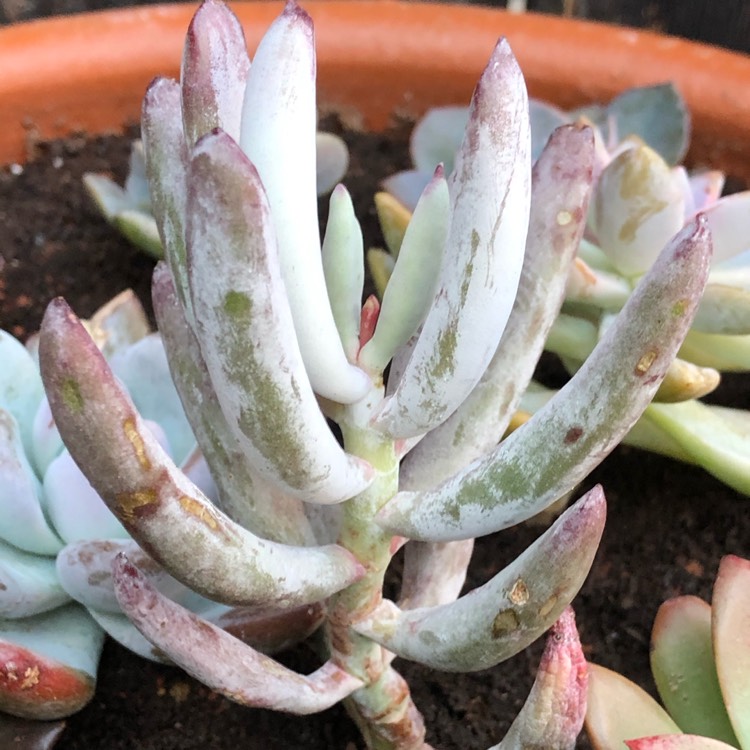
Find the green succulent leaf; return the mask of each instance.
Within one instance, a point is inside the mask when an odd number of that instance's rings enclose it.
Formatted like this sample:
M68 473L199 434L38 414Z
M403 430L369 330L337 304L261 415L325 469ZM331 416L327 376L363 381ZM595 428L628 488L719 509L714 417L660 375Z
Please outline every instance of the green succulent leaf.
M715 666L711 630L711 607L701 599L691 596L681 596L667 601L659 608L653 627L650 657L652 671L662 703L683 732L718 739L736 748L737 742L725 708Z

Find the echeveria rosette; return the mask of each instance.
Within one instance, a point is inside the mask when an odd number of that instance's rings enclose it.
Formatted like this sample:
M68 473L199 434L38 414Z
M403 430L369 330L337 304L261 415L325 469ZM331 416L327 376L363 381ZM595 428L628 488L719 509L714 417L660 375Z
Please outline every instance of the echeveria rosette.
M595 146L590 128L568 125L556 131L532 174L526 85L506 40L499 41L477 85L452 177L437 167L423 191L395 262L389 294L363 303L362 236L347 191L336 187L322 246L315 211L315 52L312 20L292 2L270 27L249 66L239 23L224 5L207 1L190 26L180 82L158 79L145 94L142 128L153 205L166 257L152 279L154 306L172 377L217 491L210 497L163 450L83 326L61 299L50 304L42 328L39 359L55 422L86 477L143 549L121 545L109 584L96 593L101 606L121 607L155 648L213 688L244 704L306 714L343 700L372 749L426 748L424 723L392 661L396 654L454 672L488 668L511 656L558 621L564 638L553 643L537 689L515 730L527 738L548 720L559 729L559 749L569 747L582 712L580 670L565 610L584 580L597 548L605 518L604 493L596 487L576 503L526 552L476 591L460 596L474 536L502 529L547 506L573 487L617 442L653 396L690 323L706 278L711 248L705 221L697 218L664 252L593 354L589 368L550 409L560 417L528 424L511 443L457 428L485 405L502 422L510 418L544 342L537 328L549 326L562 300L565 279L583 231L595 166ZM170 577L210 600L286 616L311 608L321 615L320 668L302 676L221 631L166 590ZM403 593L398 603L383 600L382 579L394 553L406 543ZM508 494L507 513L471 519L478 495ZM429 504L432 489L446 507L425 524L412 506ZM441 448L453 440L463 460L448 469ZM516 474L497 477L500 465L515 465ZM423 282L427 257L440 258ZM416 476L432 477L438 487L424 487ZM328 419L338 424L342 441L335 439ZM551 704L566 712L555 724ZM539 455L551 457L538 471Z
M750 745L750 650L746 638L748 618L750 614L750 561L729 554L721 560L710 605L695 596L681 596L665 601L658 611L652 632L651 667L664 709L641 688L620 675L597 665L590 665L590 681L586 728L596 750L618 750L625 746L633 750L746 750Z
M568 113L538 101L531 104L533 157L537 159L553 128L576 119L593 124L596 134L595 187L585 236L568 276L565 305L548 332L545 348L558 354L571 373L579 368L666 243L699 212L705 215L713 236L714 256L711 274L698 312L676 360L645 414L625 440L631 444L699 465L740 492L750 493L749 417L745 411L711 406L698 400L718 387L721 371L745 371L750 364L750 192L721 197L725 177L714 170L689 175L679 163L686 152L690 126L684 103L675 88L667 84L626 91L607 106L592 106ZM375 248L367 256L380 294L384 294L414 202L432 164L442 160L450 171L467 113L464 107L432 109L415 127L410 144L415 169L389 177L376 201L389 253ZM535 387L525 398L521 408L533 414L545 397L543 390Z

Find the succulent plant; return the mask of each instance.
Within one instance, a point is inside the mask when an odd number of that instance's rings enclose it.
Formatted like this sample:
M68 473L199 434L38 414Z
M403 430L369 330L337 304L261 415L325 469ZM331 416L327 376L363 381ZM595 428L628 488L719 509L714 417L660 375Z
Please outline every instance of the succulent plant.
M345 187L335 187L323 245L318 234L315 155L315 52L312 20L291 2L262 39L249 71L241 26L225 5L210 0L199 8L188 31L180 82L158 78L149 88L143 105L142 134L152 203L166 260L153 273L154 308L172 376L217 491L214 502L163 451L92 339L63 299L51 302L42 325L39 360L50 406L64 442L86 477L149 557L195 593L224 604L294 614L318 607L323 617L317 644L322 665L310 675L297 674L159 592L130 555L117 554L111 575L118 604L154 647L209 686L240 703L302 714L318 712L342 700L371 748L427 748L424 723L392 661L395 655L452 672L489 668L519 651L557 622L537 684L503 748L527 741L551 748L572 748L582 719L581 672L568 606L587 574L602 532L606 505L601 487L590 489L518 558L482 586L460 597L474 538L521 523L571 491L626 433L655 394L696 312L712 255L709 229L700 215L669 242L570 383L521 428L500 443L560 306L569 269L583 231L596 160L591 129L570 124L555 130L532 172L525 82L506 41L500 40L475 90L464 139L450 180L438 166L415 209L383 300L363 300L362 234ZM404 546L402 592L398 603L382 598L383 577L395 552Z
M659 608L653 627L651 649L651 668L664 709L644 690L617 673L596 665L590 665L589 695L586 727L596 750L683 750L750 749L750 647L747 636L750 617L750 561L733 555L722 558L714 585L711 605L696 596L680 596L667 600Z
M679 163L686 153L690 126L686 106L673 86L665 84L626 91L607 106L593 106L567 113L542 102L531 102L533 158L537 157L554 127L577 120L594 126L596 138L595 184L584 238L569 272L565 303L547 338L545 349L559 355L570 373L578 369L668 239L701 211L711 228L714 245L713 265L701 306L676 360L654 400L624 442L701 466L737 490L750 495L750 413L702 403L698 399L717 388L721 371L744 372L750 369L750 191L721 197L725 176L716 171L689 173ZM450 170L468 113L464 107L446 107L429 111L412 132L411 150L415 168L388 178L383 184L388 192L375 197L388 250L372 249L367 257L381 292L385 287L416 197L428 178L428 170L435 161L443 161ZM519 422L546 402L554 392L533 383L521 404Z

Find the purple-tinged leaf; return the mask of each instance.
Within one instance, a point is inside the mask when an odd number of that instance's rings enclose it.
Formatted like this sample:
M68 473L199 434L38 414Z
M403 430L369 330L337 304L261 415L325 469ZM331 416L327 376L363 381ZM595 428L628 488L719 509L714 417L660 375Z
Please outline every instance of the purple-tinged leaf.
M718 201L722 193L725 181L725 177L723 173L719 171L707 171L701 173L690 175L688 181L692 197L694 207L696 211L703 211L709 206Z
M282 543L306 546L316 541L306 521L303 504L265 480L250 466L227 422L214 391L197 339L188 324L178 300L172 278L166 265L160 263L153 273L152 292L155 312L176 386L188 418L218 487L219 505L232 519L261 537Z
M586 731L595 750L621 750L625 741L649 735L678 733L680 729L661 706L648 693L618 673L589 662L588 669L588 691L585 724Z
M410 220L403 238L396 263L384 292L375 332L359 353L359 363L369 372L382 373L396 351L412 337L424 321L431 306L439 284L442 260L450 221L450 201L447 182L442 167L438 167L431 181L425 189Z
M225 3L218 0L205 0L198 8L189 26L183 52L180 83L181 89L182 117L187 144L191 148L199 138L216 128L220 128L239 141L242 112L242 102L250 66L243 29L236 16Z
M503 741L489 750L517 750L521 748L543 748L547 750L574 750L585 717L588 676L587 668L576 626L573 610L569 606L560 616L550 630L532 689L521 711L512 724Z
M281 269L302 357L314 391L325 398L344 403L352 403L362 398L370 388L369 378L358 368L347 362L325 289L318 224L316 186L316 104L315 83L316 67L313 24L306 12L295 3L289 3L265 34L254 56L244 99L240 144L258 172L267 196L278 246Z
M661 700L669 714L684 732L713 738L737 747L737 741L726 711L716 671L711 634L711 606L695 596L681 596L666 601L660 606L653 626L650 654L651 669Z
M727 712L740 746L745 748L750 746L750 664L750 561L733 555L727 555L721 561L718 574L714 584L712 600L712 623L713 649L719 681Z
M101 630L81 607L71 604L46 613L16 621L0 620L0 711L21 717L43 720L60 719L78 711L93 698L98 663L104 638Z
M401 489L425 489L433 487L496 446L503 436L525 388L532 375L548 334L563 301L566 273L572 262L584 230L593 175L593 140L590 128L567 126L555 131L532 172L532 200L525 254L519 287L511 314L496 351L482 378L468 397L447 421L431 432L408 455L401 468Z
M661 735L650 737L645 737L624 742L629 750L734 750L734 746L712 739L700 736L683 734L674 734L670 735Z
M393 533L421 540L446 541L486 534L511 526L536 514L573 488L618 444L647 407L668 369L696 311L707 276L711 252L710 238L705 222L699 219L684 229L666 248L584 364L563 389L522 426L491 452L429 492L401 492L380 511L378 522Z
M402 585L398 606L403 610L438 606L456 600L465 581L467 569L473 552L474 539L456 542L436 543L428 543L412 541L406 544Z
M336 504L363 491L373 479L373 469L364 461L342 451L318 406L297 342L285 288L282 280L271 213L257 172L233 141L219 131L200 140L190 164L187 234L190 290L196 315L196 333L213 386L230 429L257 472L292 496L311 502Z
M476 385L495 352L512 307L520 277L528 225L530 194L530 142L527 96L522 74L506 40L499 42L474 92L469 120L451 180L451 220L441 274L440 288L424 323L422 331L394 394L387 398L373 425L395 438L411 437L435 428L451 415Z
M401 611L390 602L383 602L367 619L356 624L355 629L400 656L443 670L464 672L488 668L516 654L537 638L554 623L579 590L593 561L603 530L606 512L604 493L599 485L559 517L549 530L490 581L453 602L441 606Z
M183 129L180 86L176 81L158 77L147 90L142 106L141 128L154 216L158 226L166 260L172 273L181 303L185 308L188 320L192 322L192 308L188 288L185 236L188 150Z
M705 213L712 235L715 249L714 262L719 263L734 257L745 251L750 249L750 190L724 197L706 208Z
M56 299L48 307L42 326L40 363L53 414L69 451L99 494L146 551L180 581L209 598L231 604L276 604L290 607L318 601L361 577L362 567L347 550L334 546L311 548L289 547L260 539L219 512L185 476L180 473L145 426L88 335L63 299Z
M219 628L203 620L160 595L124 556L119 556L115 564L114 570L118 599L122 608L144 635L187 672L214 690L239 703L302 715L319 712L342 700L363 685L361 681L347 673L330 661L308 676L299 675L243 643Z

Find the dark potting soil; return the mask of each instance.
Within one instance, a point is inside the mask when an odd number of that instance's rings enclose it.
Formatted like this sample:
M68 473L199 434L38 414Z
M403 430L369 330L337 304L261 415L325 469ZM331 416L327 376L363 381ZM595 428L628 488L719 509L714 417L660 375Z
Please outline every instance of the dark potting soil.
M750 501L698 469L627 448L619 448L586 481L580 492L601 481L609 501L609 517L602 544L585 586L575 602L581 637L587 658L622 672L653 692L648 665L649 632L660 601L683 592L710 598L711 584L722 554L750 555ZM37 147L33 162L21 168L0 168L0 280L0 326L23 338L38 328L47 300L63 294L81 316L87 316L126 286L134 289L149 310L149 277L153 262L134 249L103 221L85 195L80 178L85 171L108 171L123 180L130 146L128 138L73 139ZM89 706L71 718L58 746L61 750L233 750L241 748L328 750L358 750L364 746L341 706L312 717L301 718L243 708L211 692L178 669L151 664L108 641L101 661L97 693ZM499 741L528 694L541 649L538 644L491 670L468 675L441 674L408 662L396 662L412 687L415 700L425 717L430 743L444 750L482 750ZM352 165L347 181L369 245L382 243L371 201L379 178L406 165L406 126L385 136L345 133L352 150ZM466 588L481 584L512 560L541 533L541 528L525 525L478 541ZM717 397L725 403L750 408L750 378L727 377ZM315 661L302 647L282 657L285 663L303 671L315 669ZM582 737L579 748L590 747Z

